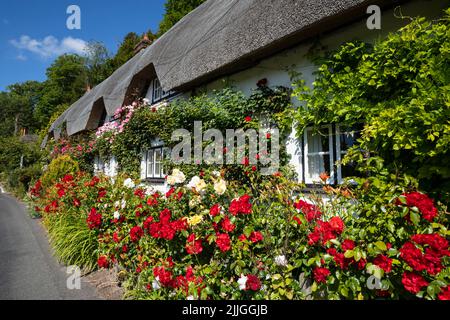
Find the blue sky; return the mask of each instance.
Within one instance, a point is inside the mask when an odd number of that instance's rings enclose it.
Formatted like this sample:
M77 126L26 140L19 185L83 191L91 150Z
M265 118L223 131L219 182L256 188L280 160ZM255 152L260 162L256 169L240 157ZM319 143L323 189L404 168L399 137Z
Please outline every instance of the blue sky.
M156 32L164 11L164 0L129 0L125 1L97 0L0 0L0 91L4 90L10 84L30 80L45 81L45 70L59 54L68 52L81 53L85 43L92 40L102 41L111 53L115 53L119 44L127 33L132 31L140 34L149 29ZM69 30L66 26L66 22L69 16L66 12L69 5L78 5L81 10L81 30Z

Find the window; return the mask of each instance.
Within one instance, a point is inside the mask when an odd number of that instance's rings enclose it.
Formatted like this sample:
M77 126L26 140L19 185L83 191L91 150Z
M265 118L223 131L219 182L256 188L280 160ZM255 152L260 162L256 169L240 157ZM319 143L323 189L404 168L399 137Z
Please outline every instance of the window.
M144 153L145 158L145 162L146 166L145 167L146 172L145 177L149 179L164 179L165 173L163 165L163 161L166 153L166 148L160 147L151 148Z
M305 183L309 184L320 183L320 173L327 172L330 176L329 183L334 183L333 152L332 129L331 125L319 129L320 133L315 133L312 127L305 129L304 136L304 163Z
M352 176L356 175L353 164L349 164L342 166L339 161L344 157L348 149L354 145L359 131L353 129L341 127L337 125L329 125L320 127L319 132L315 132L312 127L306 128L304 132L303 144L304 154L303 160L304 164L304 182L307 184L321 183L320 174L324 172L328 173L330 177L327 182L331 184L343 182L343 177Z
M117 162L115 157L114 156L108 157L110 158L106 161L105 161L98 155L94 157L94 174L98 174L101 173L107 176L113 177L117 175Z
M96 174L100 172L104 172L105 168L105 166L104 161L99 157L101 156L96 155L94 158L94 173Z
M170 91L167 92L163 90L158 79L154 79L153 82L152 98L152 102L153 104L156 103L169 96L173 93Z
M337 161L340 161L344 157L348 150L350 148L354 145L360 132L354 129L336 126L336 147ZM356 172L355 167L353 163L348 164L344 165L337 164L337 179L338 183L343 183L343 177L356 176Z

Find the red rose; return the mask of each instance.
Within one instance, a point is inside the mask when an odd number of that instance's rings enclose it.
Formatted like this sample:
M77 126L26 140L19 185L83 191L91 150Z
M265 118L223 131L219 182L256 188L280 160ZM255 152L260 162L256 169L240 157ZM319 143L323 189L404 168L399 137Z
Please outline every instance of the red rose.
M261 287L261 283L258 277L254 275L250 274L249 274L245 277L247 277L247 280L245 284L246 286L246 290L258 291Z
M131 241L135 242L139 241L139 240L143 235L143 231L141 227L137 226L134 226L130 231L130 237Z
M226 232L232 232L235 228L236 226L232 223L231 222L227 215L222 221L221 223L222 229Z
M404 272L402 278L402 283L407 291L412 292L410 293L416 294L420 291L422 287L428 286L428 282L420 275L416 274L412 272Z
M330 271L326 268L320 267L315 267L313 271L314 280L319 283L324 283L327 281L327 277L330 275Z
M168 198L175 192L175 188L173 187L171 188L170 189L165 195L167 199Z
M242 234L237 238L242 242L243 242L247 240L247 237L243 234Z
M364 269L367 262L365 259L361 259L357 262L357 266L358 270L362 270Z
M348 250L353 250L355 246L355 242L354 241L349 239L345 239L342 243L341 247L344 252Z
M197 240L195 240L195 234L191 234L187 239L187 242L185 247L188 254L197 254L201 253L203 249L202 246L202 241L201 239Z
M438 299L441 300L450 300L450 285L446 285L448 286L441 288L441 290L439 294L438 295Z
M338 233L336 234L340 234L342 233L344 228L344 224L341 218L336 216L336 217L331 218L329 221L330 225L334 232Z
M250 196L246 194L244 194L244 195L237 199L232 200L231 205L230 203L229 211L232 215L243 214L250 214L252 211L252 205L250 202Z
M99 229L102 223L102 216L99 212L98 214L95 208L92 208L88 216L87 221L86 219L89 229Z
M271 133L266 133L266 139L270 139L271 137Z
M172 289L175 285L175 280L171 271L167 270L163 267L155 267L154 269L153 267L153 272L154 276L158 278L160 284L165 287L172 287Z
M264 239L263 235L258 231L253 231L252 233L251 231L250 238L248 239L254 243L261 241Z
M387 273L389 273L392 269L392 259L391 259L384 255L380 254L373 260L373 263L382 269Z
M337 238L336 237L334 233L330 223L329 222L325 222L321 220L317 220L317 225L314 229L313 232L308 235L308 244L313 245L319 242L320 241L324 246L329 240Z
M58 189L57 193L59 198L61 198L66 194L64 189L60 188L62 189Z
M249 161L248 157L244 157L241 163L245 166L248 166L249 165Z
M322 214L319 209L315 205L307 203L306 201L300 200L299 201L294 203L294 207L298 210L302 212L305 216L308 222L310 222L319 218Z
M143 189L141 188L139 188L134 191L134 195L139 197L140 199L144 199L145 195L145 193Z
M226 234L221 234L217 235L216 242L217 245L222 252L225 252L231 249L231 242L228 234L224 233Z
M213 216L218 216L216 215L220 214L220 208L219 204L217 204L213 205L210 209L210 215Z
M75 198L73 199L73 203L75 207L79 207L81 204L80 200L79 200Z
M298 217L294 216L293 219L293 220L297 222L298 225L301 225L302 223L301 219Z
M245 122L249 122L253 119L249 116L246 116L245 118Z
M67 174L62 178L62 181L66 183L70 182L74 180L74 177L72 176L73 175Z
M108 268L109 264L109 263L106 256L101 256L99 257L97 262L99 267L102 268Z
M409 207L414 207L418 208L423 218L431 222L438 214L438 211L434 204L433 200L426 195L422 193L418 192L407 193L402 195L406 197L406 205ZM400 203L399 201L396 203ZM409 218L409 216L406 217Z

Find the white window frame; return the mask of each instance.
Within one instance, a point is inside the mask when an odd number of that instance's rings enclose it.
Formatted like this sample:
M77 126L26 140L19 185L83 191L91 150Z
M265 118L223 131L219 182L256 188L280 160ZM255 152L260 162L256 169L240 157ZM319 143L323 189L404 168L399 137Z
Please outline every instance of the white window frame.
M163 90L160 83L158 79L157 78L153 80L151 85L152 89L152 104L159 102L165 98L169 97L173 92L171 91L167 91L167 92Z
M165 169L163 164L164 158L167 152L167 148L163 146L156 146L150 148L144 152L145 162L145 178L148 179L164 179L166 174ZM157 151L160 151L160 161L155 161ZM160 165L160 172L157 173L155 172L157 163L158 164ZM152 162L149 162L150 155L152 155ZM151 169L149 170L150 165Z
M328 172L330 176L326 183L333 184L335 181L334 158L334 152L332 124L320 127L328 129L329 149L328 151L324 151L312 153L308 153L308 132L314 129L310 127L305 128L304 133L304 157L303 164L304 168L303 173L304 171L305 184L315 184L321 181L314 181L309 178L309 174L308 157L310 156L321 155L319 156L329 155L330 161L330 167Z
M94 158L94 174L102 173L103 174L110 177L113 177L117 175L117 164L116 157L112 156L108 158L108 161L104 161L98 154Z

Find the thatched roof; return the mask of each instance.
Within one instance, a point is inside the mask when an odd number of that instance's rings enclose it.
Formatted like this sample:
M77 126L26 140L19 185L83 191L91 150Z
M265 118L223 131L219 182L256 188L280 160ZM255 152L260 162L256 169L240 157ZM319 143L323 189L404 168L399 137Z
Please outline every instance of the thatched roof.
M141 51L116 71L107 79L77 101L55 122L50 132L66 121L69 135L88 129L90 116L94 103L101 98L109 116L126 101L126 97L134 88L141 89L142 82L156 74L164 90L186 90L226 74L249 67L260 59L285 49L319 33L330 30L338 26L358 18L365 14L366 5L374 1L356 0L209 0L187 15L165 34L146 49Z

